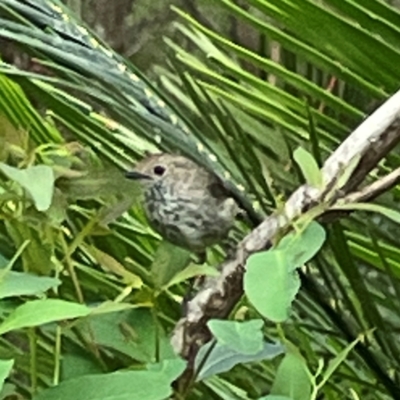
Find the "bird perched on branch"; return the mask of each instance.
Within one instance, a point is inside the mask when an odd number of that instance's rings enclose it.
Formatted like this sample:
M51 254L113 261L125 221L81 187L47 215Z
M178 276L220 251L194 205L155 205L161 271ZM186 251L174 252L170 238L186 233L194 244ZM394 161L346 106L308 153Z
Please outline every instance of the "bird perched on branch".
M144 190L144 206L146 214L152 227L165 239L173 244L186 249L204 257L206 248L223 241L228 235L239 209L236 203L217 176L211 173L191 160L183 156L163 153L148 156L138 163L135 169L126 173L126 177L140 182Z

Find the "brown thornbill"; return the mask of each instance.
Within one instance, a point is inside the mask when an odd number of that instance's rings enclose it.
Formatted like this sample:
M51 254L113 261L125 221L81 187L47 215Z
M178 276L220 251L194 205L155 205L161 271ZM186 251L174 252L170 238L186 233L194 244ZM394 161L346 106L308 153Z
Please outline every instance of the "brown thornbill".
M238 212L237 204L216 176L186 157L164 153L150 155L137 164L135 170L126 173L127 178L139 180L144 189L144 208L150 223L157 232L165 239L170 242L200 255L204 255L205 249L209 246L219 243L225 239L233 225L235 217Z

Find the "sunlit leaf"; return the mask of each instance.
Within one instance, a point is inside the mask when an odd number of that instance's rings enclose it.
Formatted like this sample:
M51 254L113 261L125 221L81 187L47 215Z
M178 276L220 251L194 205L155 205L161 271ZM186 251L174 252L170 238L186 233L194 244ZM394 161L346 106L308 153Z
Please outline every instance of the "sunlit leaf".
M198 367L204 361L204 357L207 356L203 365L198 374L197 380L200 381L210 377L211 376L231 370L235 365L273 359L284 352L284 347L278 343L268 343L264 342L260 351L253 354L245 354L238 351L229 346L216 343L215 347L211 342L203 346L202 346L196 357L196 366Z
M12 369L14 364L14 360L0 360L0 388L2 389L5 380L9 375Z
M273 321L278 322L286 320L289 316L291 304L300 287L300 282L297 273L291 269L291 259L284 250L273 250L262 252L253 255L247 260L246 271L244 277L244 290L249 300L260 313L265 317Z
M9 271L0 278L0 298L5 298L9 297L26 295L28 296L41 294L52 288L59 286L62 282L60 280L55 278L35 276L35 275L13 271Z
M22 169L15 168L3 163L0 163L0 170L11 179L19 183L22 187L28 191L38 211L45 211L50 207L54 190L54 182L55 180L53 171L51 167L44 165L37 165Z
M248 354L253 354L261 351L263 344L263 334L261 330L264 324L262 320L255 320L239 322L239 321L214 320L216 319L208 321L208 327L220 345L224 345L229 348L233 349L239 353Z
M298 230L294 230L285 236L278 244L275 249L280 250L285 252L285 257L289 258L290 268L292 270L300 267L312 258L319 251L326 239L326 233L323 227L315 221L313 221L303 229Z
M286 396L294 400L310 400L311 388L310 373L308 370L307 365L304 359L295 349L287 353L279 366L271 391L271 395L277 395Z
M300 147L292 154L294 159L300 168L302 172L303 176L308 184L314 187L319 188L321 187L323 182L322 178L322 174L315 159L311 154L311 153Z
M400 225L400 212L390 208L376 204L366 203L352 203L342 204L338 203L340 204L334 206L333 208L339 210L360 211L364 211L377 213L382 215L389 219L390 219Z
M65 400L73 398L77 400L104 400L105 398L111 400L154 400L168 398L172 393L171 383L183 370L186 364L180 359L161 364L161 368L157 370L153 367L151 370L135 371L120 371L106 374L88 375L68 380L63 382L57 386L44 390L32 399L36 400Z
M82 317L88 315L91 309L81 304L79 304L57 299L47 299L43 300L37 300L29 301L16 308L0 325L0 335L10 331L27 327L39 326L48 323L68 319Z

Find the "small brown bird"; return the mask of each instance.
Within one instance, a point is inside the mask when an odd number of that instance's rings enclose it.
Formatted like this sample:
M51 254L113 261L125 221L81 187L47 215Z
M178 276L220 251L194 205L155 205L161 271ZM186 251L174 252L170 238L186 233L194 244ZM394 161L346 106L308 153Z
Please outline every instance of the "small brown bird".
M144 188L144 207L150 223L157 232L165 239L173 244L189 250L203 257L205 249L224 240L227 236L234 223L235 217L238 212L238 206L217 177L186 157L164 153L150 155L137 164L135 170L126 173L127 178L139 180Z

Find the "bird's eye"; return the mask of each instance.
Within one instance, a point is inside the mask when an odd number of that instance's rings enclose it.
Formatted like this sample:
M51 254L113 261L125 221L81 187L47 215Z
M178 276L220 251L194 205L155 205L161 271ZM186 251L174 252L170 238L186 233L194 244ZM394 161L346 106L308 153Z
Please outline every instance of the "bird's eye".
M165 170L166 169L162 166L158 165L156 166L155 166L153 170L154 174L159 175L157 176L162 176L164 174Z

